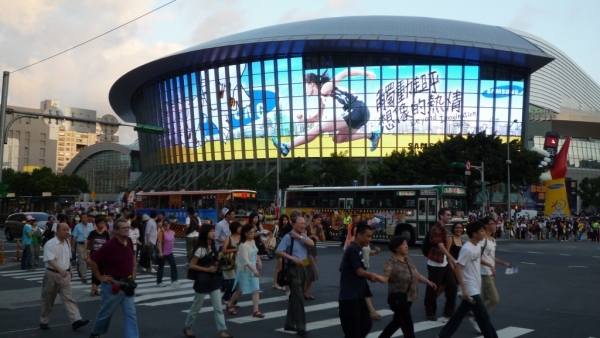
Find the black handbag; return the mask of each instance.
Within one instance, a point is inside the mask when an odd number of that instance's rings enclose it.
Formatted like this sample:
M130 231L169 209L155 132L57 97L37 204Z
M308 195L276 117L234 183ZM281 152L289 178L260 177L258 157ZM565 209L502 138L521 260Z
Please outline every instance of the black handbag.
M411 280L405 292L394 292L389 294L387 301L390 307L393 312L398 312L408 307L408 293L412 284L412 276L413 278L412 272L408 263L405 258L405 262L408 268L410 275Z
M282 269L278 272L277 277L277 284L280 286L286 286L291 284L291 279L290 270L292 264L294 264L290 261L284 259L283 262ZM290 238L292 242L290 246L289 252L285 251L290 255L292 255L294 242L294 238L292 238L289 234L285 236L290 236Z

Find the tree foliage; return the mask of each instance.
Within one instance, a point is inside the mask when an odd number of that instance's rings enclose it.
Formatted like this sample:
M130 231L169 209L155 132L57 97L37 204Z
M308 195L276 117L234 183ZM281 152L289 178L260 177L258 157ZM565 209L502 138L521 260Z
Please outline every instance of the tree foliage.
M320 175L318 181L318 185L325 186L351 186L354 180L360 180L360 173L357 167L348 157L347 151L338 154L332 153L329 158L324 158L321 163L318 171Z
M14 193L18 196L41 196L43 192L50 192L54 195L77 195L85 192L89 192L88 184L86 180L76 175L54 174L50 168L44 167L42 168L33 170L33 172L17 172L9 168L3 170L3 183L9 185L8 192Z
M580 196L583 208L586 208L590 206L596 207L600 206L600 177L592 178L588 178L586 177L580 182L579 187L578 195Z
M481 166L481 162L484 162L485 181L490 185L507 181L507 146L499 136L479 134L475 134L451 136L447 141L437 143L418 152L412 151L393 152L389 157L383 158L381 164L371 169L371 175L373 182L384 185L401 184L463 184L469 188L470 196L475 196L480 189L481 175L478 170L473 169L470 176L464 176L464 168L451 167L453 162L465 163L469 159L473 166ZM540 155L523 148L519 139L510 141L510 172L512 184L519 185L538 183L542 169L538 167L541 159Z
M304 158L293 158L288 164L288 165L281 169L280 176L280 188L285 189L292 185L318 185L317 176L317 171L310 167L306 159Z

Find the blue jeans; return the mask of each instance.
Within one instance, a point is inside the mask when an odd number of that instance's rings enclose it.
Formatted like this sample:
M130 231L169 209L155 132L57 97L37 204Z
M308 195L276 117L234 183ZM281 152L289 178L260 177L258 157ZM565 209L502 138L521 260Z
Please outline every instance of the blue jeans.
M163 255L162 259L159 256L158 260L159 266L158 264L157 279L157 284L163 283L162 282L164 271L165 262L169 262L170 270L171 282L174 282L178 280L178 276L177 267L174 257L173 253L167 255Z
M119 305L122 307L124 316L124 337L129 338L138 338L139 336L136 312L136 309L134 304L135 296L130 297L126 296L124 291L120 291L116 294L112 294L112 284L106 283L101 283L100 287L101 291L101 302L100 309L96 317L94 327L92 331L92 335L102 335L107 333L111 318Z
M489 315L485 307L483 300L480 295L470 295L475 301L475 305L468 301L462 300L460 304L448 322L444 326L439 334L439 338L451 337L456 331L469 311L473 311L476 320L481 332L485 338L498 338L496 331L491 323Z
M32 268L31 261L32 256L31 245L29 244L25 244L24 247L21 258L21 270L24 270Z
M217 327L219 333L227 330L221 303L221 293L220 289L216 289L209 294L212 303L213 309L214 317ZM194 324L197 315L201 309L206 295L207 294L195 293L195 297L192 305L189 311L187 318L185 322L185 328L192 328Z

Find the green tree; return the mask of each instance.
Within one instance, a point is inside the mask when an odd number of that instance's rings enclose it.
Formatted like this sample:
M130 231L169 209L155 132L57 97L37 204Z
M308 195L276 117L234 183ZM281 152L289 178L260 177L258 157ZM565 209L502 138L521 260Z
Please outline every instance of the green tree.
M596 208L600 205L600 177L594 178L588 178L586 177L580 182L579 187L578 195L580 196L583 208L586 208L592 206Z
M319 185L317 178L316 171L310 167L306 159L304 158L295 158L290 161L287 166L282 169L280 173L280 189L285 189L292 185Z
M332 153L330 157L323 159L319 167L320 178L319 179L320 185L327 186L348 186L352 185L353 181L360 179L360 173L356 165L350 161L347 155L347 152L341 152L338 154Z
M388 157L384 157L381 163L371 168L370 171L371 178L374 183L385 185L404 185L413 184L421 179L416 166L419 157L412 151L407 151L403 149L401 152L394 150Z
M45 167L33 170L31 173L25 172L16 172L12 169L3 169L3 183L10 185L8 191L14 193L18 196L41 196L43 192L50 192L54 195L76 195L85 192L89 192L89 188L87 182L82 178L76 175L54 174L50 168Z
M244 168L237 172L235 176L231 181L230 186L236 189L242 189L257 190L259 186L259 182L263 177L255 169L249 168Z
M496 135L475 134L450 136L445 142L440 141L429 147L425 148L419 153L404 151L400 153L394 152L371 171L374 182L384 184L462 184L468 187L471 202L481 188L481 175L478 170L472 170L470 176L464 176L464 168L455 168L451 166L452 162L464 163L469 159L474 166L480 166L483 160L485 169L485 181L491 185L506 181L507 175L507 145ZM511 140L510 144L511 174L511 182L521 185L526 184L538 183L542 169L538 167L542 156L538 154L522 148L520 140Z

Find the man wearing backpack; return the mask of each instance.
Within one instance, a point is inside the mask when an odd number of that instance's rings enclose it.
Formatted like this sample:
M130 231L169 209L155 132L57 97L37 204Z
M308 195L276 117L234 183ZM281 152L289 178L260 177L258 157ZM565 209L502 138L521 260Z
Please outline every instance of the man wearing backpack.
M428 274L428 279L437 286L437 291L431 287L427 286L424 302L427 319L431 321L437 321L437 297L443 292L445 292L446 301L443 316L449 318L454 313L457 295L457 282L454 273L454 268L455 260L448 251L445 246L445 242L447 235L446 224L450 222L452 218L452 214L449 208L441 208L438 212L439 223L432 227L429 232L428 237L431 247L427 255L428 260L427 264Z

